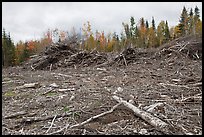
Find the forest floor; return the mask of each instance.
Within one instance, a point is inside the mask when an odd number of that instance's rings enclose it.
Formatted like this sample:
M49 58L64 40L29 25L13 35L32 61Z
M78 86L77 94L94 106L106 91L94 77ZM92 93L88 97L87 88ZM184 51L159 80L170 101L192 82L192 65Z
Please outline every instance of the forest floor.
M2 69L2 134L7 135L26 135L37 134L41 135L50 134L60 134L87 135L94 134L117 135L161 135L166 134L139 117L135 115L133 111L121 104L112 112L92 120L83 125L70 128L72 126L104 112L108 111L118 103L112 96L115 95L127 101L133 100L132 104L140 109L145 111L148 106L158 103L163 105L159 107L155 107L153 111L149 111L150 114L160 119L168 124L172 126L171 134L202 134L202 39L197 39L193 41L188 39L180 39L169 43L156 50L148 49L152 54L148 56L148 54L141 54L138 59L130 63L121 65L88 66L82 67L61 67L51 70L36 70L26 69L22 66L6 68ZM183 46L188 47L187 43L197 43L197 46L189 44L189 47L196 46L192 50L189 49L188 55L181 52ZM26 84L34 83L34 86L26 87ZM198 47L201 47L201 53L199 54ZM184 44L178 47L179 42Z

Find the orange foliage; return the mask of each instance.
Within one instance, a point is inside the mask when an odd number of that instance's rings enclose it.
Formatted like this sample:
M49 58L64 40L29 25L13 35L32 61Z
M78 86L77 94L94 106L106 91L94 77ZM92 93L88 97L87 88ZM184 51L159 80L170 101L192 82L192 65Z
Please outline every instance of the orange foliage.
M27 47L29 51L33 51L35 48L35 44L33 40L32 40L28 42L28 47Z

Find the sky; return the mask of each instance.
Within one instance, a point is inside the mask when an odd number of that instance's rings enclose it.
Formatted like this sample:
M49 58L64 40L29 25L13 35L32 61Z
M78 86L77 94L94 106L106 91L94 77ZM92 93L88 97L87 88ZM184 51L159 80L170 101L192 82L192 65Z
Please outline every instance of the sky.
M200 10L200 15L202 20L202 2L2 2L2 31L5 27L6 32L10 32L11 37L14 41L16 43L21 40L24 41L34 39L38 39L42 38L43 34L49 29L53 29L58 28L59 30L70 31L74 27L77 31L88 21L90 21L92 30L95 33L96 30L100 31L104 31L106 34L110 32L116 32L119 36L122 30L123 32L122 22L126 23L130 23L130 18L132 15L135 19L135 22L138 23L139 19L143 16L150 24L153 16L156 24L156 27L161 20L168 21L169 27L174 26L178 24L183 6L185 6L188 12L197 5Z

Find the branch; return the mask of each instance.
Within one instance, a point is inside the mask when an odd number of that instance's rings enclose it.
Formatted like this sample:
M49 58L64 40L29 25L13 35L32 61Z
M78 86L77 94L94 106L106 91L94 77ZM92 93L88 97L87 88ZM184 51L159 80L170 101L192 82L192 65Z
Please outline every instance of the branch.
M30 122L28 123L33 122L44 121L49 119L53 119L55 116L56 118L68 116L72 114L74 112L69 112L71 113L68 113L61 115L50 116L44 117L24 117L21 121L21 123L26 122Z
M76 124L71 126L69 127L69 126L69 124L68 124L64 127L59 130L49 134L49 135L53 135L54 134L59 133L65 129L69 128L69 129L80 126L84 125L88 123L93 120L105 115L113 112L121 103L119 103L117 104L110 109L112 110L107 111L92 117L81 123Z
M16 117L27 114L27 112L25 111L19 111L21 112L17 112L8 116L5 116L5 119L8 119Z
M127 63L125 58L123 54L123 58L126 66L127 66Z
M53 119L49 128L46 132L47 133L48 133L52 126L56 117L58 116L56 114L55 117Z

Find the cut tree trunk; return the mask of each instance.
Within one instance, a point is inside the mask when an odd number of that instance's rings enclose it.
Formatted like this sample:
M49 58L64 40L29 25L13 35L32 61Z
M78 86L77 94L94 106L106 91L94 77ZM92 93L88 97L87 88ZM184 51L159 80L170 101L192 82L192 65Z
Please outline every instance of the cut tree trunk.
M130 103L129 103L121 98L117 96L113 95L115 96L112 96L114 100L115 100L120 103L121 103L125 106L133 111L136 115L137 116L141 118L147 122L151 125L155 127L158 130L164 133L165 134L172 134L170 125L158 118L154 116L149 113L138 108Z

